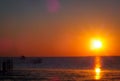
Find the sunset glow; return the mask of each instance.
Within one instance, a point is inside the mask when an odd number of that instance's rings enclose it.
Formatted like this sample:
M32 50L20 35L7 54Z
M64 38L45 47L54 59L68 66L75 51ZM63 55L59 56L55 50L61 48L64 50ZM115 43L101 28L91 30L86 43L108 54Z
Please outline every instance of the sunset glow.
M32 81L73 81L120 81L120 0L0 0L0 77L1 81L15 81L19 80L23 81L27 80Z
M93 39L91 42L91 49L93 49L93 50L102 48L103 44L102 46L102 41L98 39Z
M120 0L112 0L108 1L104 0L97 0L93 1L89 0L86 1L82 0L32 0L7 0L9 1L4 0L0 0L1 6L1 21L0 28L1 26L0 39L0 56L19 56L23 55L27 56L48 57L54 57L79 56L120 56L120 45L119 40L120 34L119 29L120 31L119 23L120 11L118 1Z

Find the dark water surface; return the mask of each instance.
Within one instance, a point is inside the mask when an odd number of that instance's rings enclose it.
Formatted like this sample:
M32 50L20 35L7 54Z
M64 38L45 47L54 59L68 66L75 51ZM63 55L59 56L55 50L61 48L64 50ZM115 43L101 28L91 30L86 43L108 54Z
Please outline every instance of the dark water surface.
M13 57L15 58L9 58L12 59L13 60L14 66L15 67L20 68L18 67L28 68L32 67L33 68L57 68L57 69L59 68L62 69L60 68L65 69L93 69L95 65L95 63L96 57L45 57L41 58L35 57L37 58L33 57L34 58L30 57L22 59L19 57ZM113 56L109 57L98 57L100 58L100 62L102 69L108 69L112 70L111 69L113 70L120 69L120 57L116 56L113 57ZM0 63L5 60L8 59L10 59L5 57L4 58L0 58Z
M40 58L36 57L32 58L31 57L27 58L14 57L14 58L1 57L0 60L0 64L2 64L2 62L8 59L11 59L13 62L14 67L12 72L8 73L6 74L8 75L0 75L0 81L120 81L120 57L116 57L110 56L112 57L48 57ZM7 80L4 80L5 79Z
M66 69L34 69L30 68L32 69L17 70L13 70L15 71L11 74L7 75L1 75L0 77L0 81L120 81L120 71L116 71L118 70L114 71L110 70L102 71L100 75L98 75L93 71L95 70L77 70L73 69L75 70L71 69L73 70L68 69L70 70Z

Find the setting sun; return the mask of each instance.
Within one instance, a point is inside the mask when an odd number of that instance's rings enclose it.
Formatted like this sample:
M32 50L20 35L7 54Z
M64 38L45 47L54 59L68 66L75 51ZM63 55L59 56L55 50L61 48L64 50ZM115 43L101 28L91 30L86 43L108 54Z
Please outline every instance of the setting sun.
M91 41L91 49L94 49L92 50L97 49L103 48L102 47L102 41L98 39L95 39Z

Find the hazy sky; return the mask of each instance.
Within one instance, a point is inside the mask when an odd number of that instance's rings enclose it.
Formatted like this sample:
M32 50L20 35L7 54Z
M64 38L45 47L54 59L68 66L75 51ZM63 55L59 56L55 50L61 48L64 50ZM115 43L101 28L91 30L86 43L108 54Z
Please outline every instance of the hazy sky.
M119 41L120 33L119 34L120 26L120 0L0 0L0 52L1 56L18 56L22 55L31 56L74 56L89 55L86 46L87 46L85 40L90 37L98 36L105 37L108 42L108 46L112 46L111 48L107 49L106 50L115 54L120 55L119 49L120 45Z

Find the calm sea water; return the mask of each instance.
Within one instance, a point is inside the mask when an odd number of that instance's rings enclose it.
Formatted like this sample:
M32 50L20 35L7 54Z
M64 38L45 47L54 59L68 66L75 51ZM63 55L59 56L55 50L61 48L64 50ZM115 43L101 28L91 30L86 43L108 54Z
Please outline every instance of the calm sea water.
M35 57L31 58L33 57L28 57L24 58L18 57L10 58L6 57L2 58L4 57L0 58L0 63L6 60L7 59L12 59L14 64L14 67L17 68L21 67L26 68L32 68L30 67L35 68L53 68L60 69L58 68L63 69L93 69L95 65L95 63L96 57L42 57L44 58ZM110 57L99 57L100 63L102 69L109 69L116 70L118 69L119 71L120 67L120 57L118 56L112 56Z
M12 77L11 74L7 75L8 76L0 75L0 81L3 81L3 79L4 78L9 80L4 80L5 81L40 81L120 81L120 57L48 57L40 58L36 57L32 58L21 58L19 57L9 58L3 57L5 58L0 58L0 63L8 59L12 59L13 61L14 66L14 70L12 73ZM100 65L99 68L97 68L95 67L99 65Z

